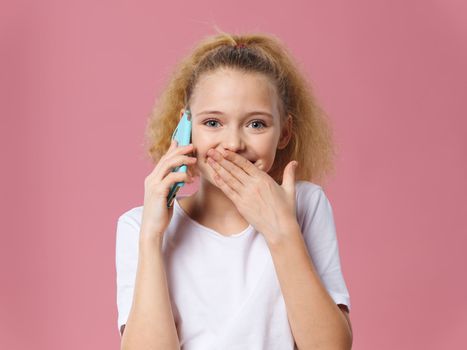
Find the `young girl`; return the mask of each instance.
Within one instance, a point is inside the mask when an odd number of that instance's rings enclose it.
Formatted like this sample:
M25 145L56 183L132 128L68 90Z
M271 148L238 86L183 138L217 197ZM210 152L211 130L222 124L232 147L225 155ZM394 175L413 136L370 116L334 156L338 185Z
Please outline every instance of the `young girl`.
M183 349L187 350L242 349L351 349L352 331L349 317L350 299L342 273L332 208L319 182L332 169L334 151L329 124L325 115L317 105L305 78L283 44L273 35L232 35L221 33L201 41L176 69L149 119L147 127L148 151L156 166L145 179L144 205L126 211L118 218L116 244L118 326L122 336L122 349ZM192 121L192 144L180 147L170 138L185 109L190 109ZM179 181L190 183L199 175L199 190L193 195L175 198L173 207L166 208L170 186ZM187 173L172 172L173 167L188 165Z

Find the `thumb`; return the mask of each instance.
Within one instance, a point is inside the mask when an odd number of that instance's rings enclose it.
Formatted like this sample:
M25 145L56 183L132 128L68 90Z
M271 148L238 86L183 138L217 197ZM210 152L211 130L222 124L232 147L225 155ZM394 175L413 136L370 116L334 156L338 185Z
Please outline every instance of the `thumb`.
M289 193L294 194L295 188L295 180L296 170L298 163L297 161L292 161L287 164L287 165L284 170L282 185Z

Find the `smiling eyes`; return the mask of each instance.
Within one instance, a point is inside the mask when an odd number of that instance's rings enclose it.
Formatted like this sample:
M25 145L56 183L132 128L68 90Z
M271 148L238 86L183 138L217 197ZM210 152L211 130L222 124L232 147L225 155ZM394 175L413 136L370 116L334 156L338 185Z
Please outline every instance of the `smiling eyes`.
M263 129L267 126L263 121L259 120L254 120L249 124L253 124L253 123L262 125L262 127L258 128L252 128L255 129L259 129L257 130ZM206 125L206 123L213 122L218 123L219 121L215 119L210 119L203 122L203 125Z

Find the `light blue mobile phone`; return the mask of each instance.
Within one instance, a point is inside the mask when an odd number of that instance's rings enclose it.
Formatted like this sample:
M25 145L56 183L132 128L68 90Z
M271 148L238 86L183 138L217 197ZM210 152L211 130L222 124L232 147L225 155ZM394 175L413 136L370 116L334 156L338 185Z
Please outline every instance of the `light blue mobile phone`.
M172 135L172 139L175 139L177 142L177 147L189 145L191 142L192 126L191 113L189 109L185 109L185 111L177 126ZM180 188L186 184L183 182L177 182L171 186L167 199L167 206L168 208L172 207L174 201L177 193ZM187 172L187 167L184 163L183 165L175 167L172 172Z

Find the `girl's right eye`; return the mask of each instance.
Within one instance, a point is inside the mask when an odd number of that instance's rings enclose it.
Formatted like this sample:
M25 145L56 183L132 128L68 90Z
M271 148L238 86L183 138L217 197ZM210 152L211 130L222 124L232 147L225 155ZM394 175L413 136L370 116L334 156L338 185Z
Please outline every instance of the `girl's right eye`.
M208 120L203 123L203 125L205 125L210 122L218 123L218 121L213 119L209 120ZM209 126L213 126L211 125L213 124L209 125Z

